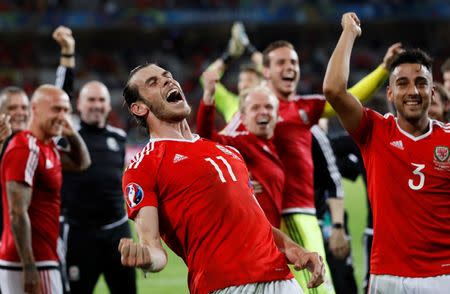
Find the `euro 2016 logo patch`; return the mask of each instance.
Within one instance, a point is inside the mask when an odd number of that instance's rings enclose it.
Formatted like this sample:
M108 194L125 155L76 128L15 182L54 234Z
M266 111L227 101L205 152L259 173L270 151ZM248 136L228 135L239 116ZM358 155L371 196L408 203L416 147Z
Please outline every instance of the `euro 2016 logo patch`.
M129 207L132 208L136 207L143 199L144 197L144 193L142 188L138 184L134 183L131 183L127 185L126 190L126 201Z

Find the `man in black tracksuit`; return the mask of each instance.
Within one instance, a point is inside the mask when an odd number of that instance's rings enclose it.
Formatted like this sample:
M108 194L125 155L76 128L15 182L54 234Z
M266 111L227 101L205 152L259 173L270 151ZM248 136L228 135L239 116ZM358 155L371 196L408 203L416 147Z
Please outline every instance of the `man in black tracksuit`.
M62 216L64 220L64 225L61 234L67 245L67 253L66 258L68 275L72 293L92 293L100 275L104 274L105 279L111 293L136 293L136 286L134 269L122 266L118 249L120 239L125 237L130 238L131 234L125 209L121 186L121 179L124 166L126 135L124 131L106 124L107 117L111 109L110 94L105 85L96 81L92 81L83 86L80 92L77 105L81 120L79 131L89 150L92 161L91 166L85 171L81 173L63 173L62 202Z
M349 250L348 232L345 212L344 207L344 193L342 185L342 178L336 163L336 159L329 140L326 133L317 125L311 127L312 139L312 151L314 167L314 177L315 199L316 213L323 235L326 258L328 262L336 294L348 294L357 293L357 287L353 267L351 254Z

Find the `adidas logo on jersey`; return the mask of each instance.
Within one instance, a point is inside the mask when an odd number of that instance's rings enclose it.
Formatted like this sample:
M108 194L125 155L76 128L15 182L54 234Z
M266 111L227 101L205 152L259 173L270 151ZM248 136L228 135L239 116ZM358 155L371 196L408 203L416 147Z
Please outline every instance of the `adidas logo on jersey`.
M392 141L390 144L395 147L401 150L404 150L403 144L401 140L397 140L399 141Z
M179 154L175 154L173 161L173 163L175 163L179 162L188 158L189 157Z

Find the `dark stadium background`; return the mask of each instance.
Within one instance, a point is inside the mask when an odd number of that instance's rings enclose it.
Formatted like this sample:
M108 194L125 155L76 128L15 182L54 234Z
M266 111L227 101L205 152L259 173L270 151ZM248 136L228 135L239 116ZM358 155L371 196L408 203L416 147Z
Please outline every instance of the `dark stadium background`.
M137 0L1 0L0 5L0 88L11 85L23 86L29 95L40 83L54 83L56 67L59 61L59 48L51 37L52 31L59 25L66 25L72 29L76 42L76 89L90 79L100 79L110 88L114 109L110 117L111 124L127 129L129 133L130 151L146 141L142 132L138 131L122 104L122 87L130 70L144 61L156 62L169 69L180 82L194 110L190 124L194 124L195 110L201 96L201 89L198 79L203 70L223 52L226 47L233 21L243 21L251 42L260 50L276 39L286 39L297 47L300 59L301 70L300 93L321 93L322 81L328 59L340 33L340 19L343 12L356 11L362 22L363 35L357 41L353 52L350 85L380 64L385 51L390 44L399 41L406 47L422 47L434 57L434 79L442 82L439 67L450 54L450 2L438 0L431 1L405 0L337 1L323 0L319 1L303 0L256 1L244 0L225 1L219 0L179 1ZM358 284L362 279L361 233L365 223L365 197L360 179L357 184L344 183L346 190L346 203L350 216L353 252ZM145 279L139 274L139 291L149 293L187 293L185 267L179 259L171 256L168 267L162 272ZM222 80L230 89L235 90L238 66L242 62L234 62ZM95 293L107 293L106 286L100 282ZM376 96L384 96L384 86Z

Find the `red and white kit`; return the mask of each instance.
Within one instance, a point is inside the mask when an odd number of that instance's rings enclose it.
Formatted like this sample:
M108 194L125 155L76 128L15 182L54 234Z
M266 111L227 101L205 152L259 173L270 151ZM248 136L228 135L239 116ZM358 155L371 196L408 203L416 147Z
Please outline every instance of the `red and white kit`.
M57 241L59 226L60 202L60 193L62 180L60 156L54 142L44 143L38 140L29 131L22 131L14 136L7 148L1 163L1 179L3 203L3 215L4 227L0 249L0 267L2 275L12 273L19 274L16 286L14 277L8 278L8 285L2 285L2 290L7 286L15 291L23 288L21 268L22 265L18 254L11 229L6 190L6 182L11 181L22 182L32 187L32 199L28 211L31 226L32 246L34 258L41 275L41 285L46 293L54 293L50 290L61 284L58 268Z
M360 127L351 134L360 147L367 173L369 197L373 211L374 237L371 258L371 273L378 275L390 275L406 277L431 277L450 273L450 132L450 124L443 124L434 120L430 120L429 130L423 135L415 137L399 128L395 117L390 114L383 116L373 110L365 109Z
M123 177L123 186L129 217L134 218L143 206L153 206L158 208L161 236L170 248L184 260L188 267L188 285L191 293L205 293L231 286L250 283L289 279L293 277L286 264L286 258L275 245L271 226L252 194L247 169L242 157L234 148L221 145L217 143L201 139L197 136L192 140L152 139L142 151L138 153L128 166Z
M323 95L302 95L288 101L282 99L278 99L280 103L278 113L279 117L275 130L274 141L277 151L284 166L286 178L283 196L283 213L304 213L315 214L314 191L314 184L313 177L314 171L311 151L312 137L310 129L313 125L317 124L323 112L326 100ZM239 118L239 114L236 114L224 130L224 133L229 135L233 132L245 129Z
M244 159L251 174L252 179L260 183L263 189L261 193L254 193L257 199L266 216L272 225L278 228L280 228L282 204L282 196L285 177L282 163L278 156L272 139L266 139L258 137L246 130L233 132L231 135L222 135L214 131L214 118L215 106L208 106L201 102L198 110L197 119L197 130L199 135L217 142L224 145L230 145L238 149Z

